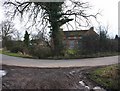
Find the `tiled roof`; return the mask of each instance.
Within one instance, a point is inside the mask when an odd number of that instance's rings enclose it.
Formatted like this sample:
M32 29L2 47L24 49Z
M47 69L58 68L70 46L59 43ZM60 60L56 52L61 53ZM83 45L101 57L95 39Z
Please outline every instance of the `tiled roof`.
M75 30L63 31L63 32L66 37L73 36L77 36L90 35L98 35L94 30L94 28L92 26L90 29L86 30Z
M90 30L74 30L72 31L63 31L66 36L72 36L77 35L75 36L79 35L77 36L84 35L86 33L88 33L86 32Z

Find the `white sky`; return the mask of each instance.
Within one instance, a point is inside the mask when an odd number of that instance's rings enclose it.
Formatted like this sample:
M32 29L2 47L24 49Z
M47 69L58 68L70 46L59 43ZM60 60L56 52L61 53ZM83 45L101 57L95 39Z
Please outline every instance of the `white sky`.
M109 25L109 30L108 32L111 37L114 37L117 33L118 35L118 1L120 1L120 0L81 0L84 1L89 1L89 2L92 7L93 5L92 10L91 12L95 13L99 11L97 10L101 11L101 15L103 15L98 17L98 21L101 22L101 25L105 25L105 26ZM3 12L4 14L4 12L1 2L2 0L0 2L0 22L4 20L5 18ZM21 30L20 24L18 23L21 23L17 20L16 22L15 20L16 26L16 28L20 30ZM99 25L95 24L93 26L97 27Z
M102 24L106 26L109 25L109 32L108 30L109 35L114 37L117 33L118 35L118 3L120 0L86 0L88 1L92 4L94 9L92 10L96 11L100 9L102 16L99 17L98 21L101 21Z

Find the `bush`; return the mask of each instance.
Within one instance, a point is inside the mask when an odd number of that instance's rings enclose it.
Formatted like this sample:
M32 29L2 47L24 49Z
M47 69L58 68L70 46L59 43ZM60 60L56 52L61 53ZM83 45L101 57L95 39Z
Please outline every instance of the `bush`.
M22 52L23 54L23 49L24 51L23 47L19 46L13 46L10 50L10 52L15 53Z
M51 51L49 47L44 46L40 46L36 45L37 46L32 46L28 49L30 49L30 53L29 51L30 55L31 55L38 58L47 58L51 56Z
M70 57L68 58L74 57L78 55L78 51L75 49L67 49L65 53L65 57Z
M81 56L82 55L88 55L95 54L101 52L102 53L107 52L105 53L110 52L117 52L118 50L118 40L116 39L117 40L113 39L110 39L109 36L108 36L106 31L105 30L101 30L99 35L98 36L88 35L84 35L82 38L81 42L81 46L79 48Z
M2 47L7 49L8 50L9 50L14 46L13 41L10 40L6 41L3 40L2 43Z
M14 53L18 53L19 52L24 53L24 50L25 48L22 41L13 41L13 43L11 47L12 48L7 49L11 52Z

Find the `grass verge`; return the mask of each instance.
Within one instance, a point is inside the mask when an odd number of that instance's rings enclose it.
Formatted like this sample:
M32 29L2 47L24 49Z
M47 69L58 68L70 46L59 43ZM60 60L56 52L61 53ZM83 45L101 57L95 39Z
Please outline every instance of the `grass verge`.
M73 51L70 50L68 54L70 55L60 56L55 57L51 57L41 58L44 59L57 59L55 60L60 59L78 59L91 58L105 57L111 56L115 56L120 55L120 53L114 52L110 53L112 52L99 53L86 55L76 55L76 52L72 50ZM2 50L0 50L0 54L3 54L16 57L30 58L33 59L38 59L38 57L28 55L24 55L20 53L12 53L8 51Z
M0 50L0 54L4 54L10 56L18 57L27 58L32 58L32 57L28 55L24 55L20 53L12 53L8 51L6 51Z
M119 84L118 86L120 79L119 81L120 78L118 74L118 73L120 70L119 68L120 64L115 64L117 65L106 66L108 67L99 68L91 72L89 76L91 80L92 80L99 84L107 89L118 89L119 88Z

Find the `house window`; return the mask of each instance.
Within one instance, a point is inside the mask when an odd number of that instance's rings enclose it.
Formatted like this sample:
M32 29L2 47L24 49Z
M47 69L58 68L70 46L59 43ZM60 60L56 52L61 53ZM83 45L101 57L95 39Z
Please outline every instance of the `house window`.
M81 44L82 41L78 40L78 45L79 49L82 45L81 46L82 42Z
M74 48L74 45L75 41L74 40L70 40L69 43L69 48L72 49Z
M82 37L79 37L79 39L82 39Z
M77 37L74 37L74 39L77 39Z

